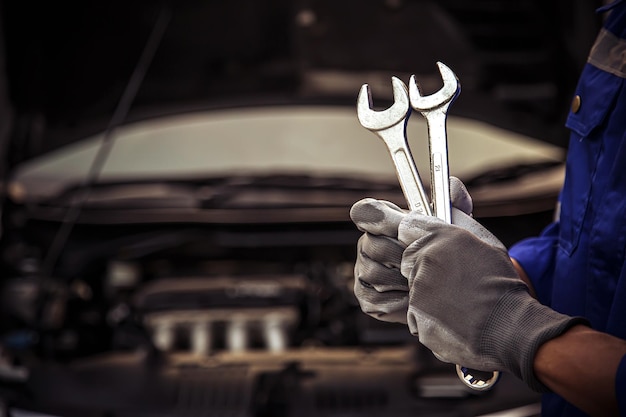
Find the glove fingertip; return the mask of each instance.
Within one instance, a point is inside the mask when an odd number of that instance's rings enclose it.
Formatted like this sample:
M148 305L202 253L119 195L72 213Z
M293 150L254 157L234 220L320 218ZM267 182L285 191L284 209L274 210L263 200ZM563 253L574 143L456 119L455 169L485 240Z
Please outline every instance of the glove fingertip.
M390 202L371 198L366 198L355 203L350 210L350 217L360 230L377 235L383 235L396 238L397 234L397 229L400 222L405 215L402 209Z
M350 211L350 216L353 221L355 221L361 217L361 212L368 209L364 208L373 204L376 200L372 198L365 198L356 202L351 206Z
M452 176L450 178L450 190L451 200L452 206L464 212L469 215L471 215L473 211L473 202L472 198L463 182L456 177Z

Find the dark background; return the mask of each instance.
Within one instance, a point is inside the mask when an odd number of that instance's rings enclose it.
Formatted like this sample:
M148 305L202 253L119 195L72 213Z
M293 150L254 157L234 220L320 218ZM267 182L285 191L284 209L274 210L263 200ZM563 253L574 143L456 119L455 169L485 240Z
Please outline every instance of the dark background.
M594 12L599 1L467 0L424 1L420 0L304 0L120 1L50 2L46 1L8 0L1 1L8 93L14 116L11 131L10 165L106 127L161 10L168 10L171 17L162 41L130 111L127 121L190 109L259 104L335 103L353 105L360 85L373 76L388 80L389 75L419 74L421 79L437 80L435 61L444 61L458 74L464 92L450 112L483 120L566 147L566 133L562 126L576 79L601 22ZM329 73L340 81L319 84L318 79L328 80Z

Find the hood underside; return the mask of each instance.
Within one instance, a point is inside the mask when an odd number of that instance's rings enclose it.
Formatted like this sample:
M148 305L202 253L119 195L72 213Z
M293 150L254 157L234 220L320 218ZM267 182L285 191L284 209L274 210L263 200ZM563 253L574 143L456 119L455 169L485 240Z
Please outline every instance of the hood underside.
M437 90L440 79L434 62L443 61L456 72L464 89L450 113L481 120L560 145L566 144L562 122L576 78L599 23L592 11L598 2L532 1L412 1L392 0L365 2L356 1L252 0L200 2L111 1L64 4L56 2L7 0L0 3L2 15L0 31L0 109L4 122L0 133L11 165L106 129L160 15L168 15L163 36L124 122L190 110L273 104L343 104L353 106L360 85L368 81L383 104L391 97L389 77L417 74L426 90Z

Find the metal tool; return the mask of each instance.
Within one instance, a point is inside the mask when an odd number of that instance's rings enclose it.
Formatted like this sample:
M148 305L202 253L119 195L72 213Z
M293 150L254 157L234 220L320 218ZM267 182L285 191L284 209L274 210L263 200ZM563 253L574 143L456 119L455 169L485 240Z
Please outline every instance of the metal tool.
M384 141L392 157L400 184L410 209L424 215L433 215L433 210L436 216L451 224L451 210L446 126L447 110L460 91L460 85L456 76L446 65L437 62L444 84L443 88L436 93L428 96L421 95L414 76L410 80L410 91L399 78L392 77L394 101L392 106L382 111L373 111L371 93L368 84L362 85L357 101L357 114L361 125L376 134ZM428 126L429 145L431 156L431 190L433 207L431 208L408 145L406 127L412 106L426 118ZM499 372L483 372L456 365L458 377L470 388L483 391L491 389L499 378Z
M448 108L460 92L460 83L453 71L442 63L437 62L443 81L443 87L433 95L422 96L414 75L410 76L409 89L409 95L411 106L425 117L427 122L431 169L431 197L435 216L451 224L451 213L448 156L446 122Z
M407 88L403 81L396 77L392 77L392 81L394 101L393 105L385 110L377 111L372 109L372 101L370 87L365 83L361 88L357 101L357 115L361 125L379 136L386 145L395 165L397 175L410 209L424 215L433 215L430 206L407 142L406 125L411 111Z
M448 108L460 92L460 83L454 72L441 62L437 63L443 82L443 87L435 93L427 96L422 95L414 75L410 76L409 87L409 95L411 107L422 114L427 121L430 156L431 172L431 199L433 206L434 215L448 223L452 223L447 139L446 122ZM499 371L489 372L480 371L456 365L456 370L459 377L466 385L475 390L490 390L500 377Z

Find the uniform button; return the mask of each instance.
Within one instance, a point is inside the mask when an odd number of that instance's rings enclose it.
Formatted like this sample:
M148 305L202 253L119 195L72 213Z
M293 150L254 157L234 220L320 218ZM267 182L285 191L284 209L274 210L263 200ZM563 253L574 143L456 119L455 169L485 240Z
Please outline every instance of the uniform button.
M579 111L581 104L581 97L578 95L577 95L573 98L571 106L571 110L573 113L577 113Z

